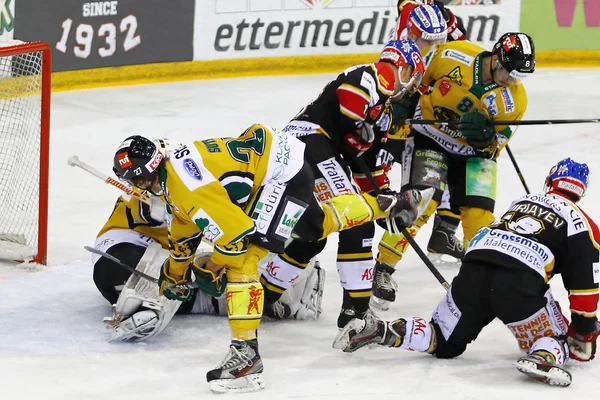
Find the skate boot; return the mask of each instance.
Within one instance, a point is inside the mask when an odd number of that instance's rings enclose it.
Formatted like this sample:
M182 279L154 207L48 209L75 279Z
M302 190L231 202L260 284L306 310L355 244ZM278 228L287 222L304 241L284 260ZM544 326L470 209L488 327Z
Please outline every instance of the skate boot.
M231 392L242 393L257 391L265 387L265 383L262 376L263 366L261 358L258 352L258 343L256 339L246 341L233 339L231 343L229 353L220 365L207 373L207 379L210 390L216 393L227 393Z
M353 319L339 332L333 343L333 348L342 350L345 352L353 352L364 346L371 344L376 344L391 347L397 347L401 345L406 331L406 321L402 319L390 322L389 323L378 319L373 313L367 312L362 320Z
M442 220L440 216L436 214L434 220L433 231L427 246L428 253L428 258L435 264L460 264L465 252L463 244L455 235L458 226L455 226L451 223ZM443 256L450 256L449 260Z
M572 383L572 378L570 373L556 364L554 356L550 353L546 351L539 350L531 353L518 359L515 365L519 371L532 378L550 385L557 386L568 386Z
M396 295L397 285L395 281L391 276L395 270L394 268L384 263L376 262L373 271L373 279L371 296L370 301L370 306L381 311L387 311L391 303L395 301Z
M369 307L369 298L365 297L352 298L349 293L346 289L344 289L343 296L343 301L342 308L338 317L337 324L339 329L343 328L347 323L353 319L362 319L368 311Z

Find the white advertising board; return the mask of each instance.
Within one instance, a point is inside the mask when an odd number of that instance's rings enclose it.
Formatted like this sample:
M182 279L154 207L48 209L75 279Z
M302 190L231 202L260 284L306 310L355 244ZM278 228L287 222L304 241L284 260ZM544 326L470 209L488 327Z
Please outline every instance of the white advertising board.
M387 40L397 17L396 0L199 0L196 5L194 40L194 59L199 60L310 55L378 53ZM500 4L456 5L448 6L463 20L471 39L489 48L501 34L507 31L517 31L519 27L520 0L500 0Z

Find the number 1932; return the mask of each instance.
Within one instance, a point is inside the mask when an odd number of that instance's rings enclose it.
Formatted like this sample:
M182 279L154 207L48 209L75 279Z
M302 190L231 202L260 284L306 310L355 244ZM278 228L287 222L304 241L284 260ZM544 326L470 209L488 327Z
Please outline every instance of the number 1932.
M92 48L92 43L95 32L91 24L80 23L75 30L75 38L76 44L73 48L74 55L79 58L85 59L91 54ZM121 20L119 27L120 32L125 34L125 38L123 42L123 50L126 52L138 46L141 42L141 38L136 32L138 25L137 18L133 15L129 15ZM98 53L100 57L110 57L115 53L117 46L117 26L113 22L102 24L97 31L97 36L105 38L105 45L98 49ZM67 53L67 41L69 37L73 23L72 19L68 18L62 24L62 36L60 40L56 45L56 49L63 53Z

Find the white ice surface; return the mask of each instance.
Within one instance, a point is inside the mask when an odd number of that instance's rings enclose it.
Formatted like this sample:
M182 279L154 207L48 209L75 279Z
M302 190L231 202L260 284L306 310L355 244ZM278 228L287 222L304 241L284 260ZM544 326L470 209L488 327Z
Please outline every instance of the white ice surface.
M48 267L34 272L21 268L0 267L0 399L202 399L212 397L205 382L205 372L219 363L227 351L229 332L226 318L199 316L176 317L168 328L156 339L144 344L109 344L102 320L111 310L93 284L90 256L82 247L91 244L111 211L118 192L90 175L67 165L67 158L72 153L110 175L114 150L127 135L139 133L151 137L169 136L182 141L223 136L237 136L254 121L281 127L318 93L334 74L184 82L91 90L54 94L52 108L49 256ZM315 322L263 323L259 337L268 388L260 393L236 396L242 398L390 399L417 398L434 399L521 399L596 398L600 392L600 362L570 364L574 382L569 389L552 388L525 378L511 365L521 354L511 333L499 323L490 324L460 358L442 361L426 355L387 348L367 349L348 356L330 347L337 330L335 323L342 299L335 264L337 237L333 236L320 258L328 273L322 318ZM589 163L592 184L580 205L599 222L600 168L600 127L596 124L522 127L510 144L531 190L539 191L550 165L567 156ZM600 70L540 70L525 83L529 93L528 119L600 117ZM421 315L428 318L445 291L411 250L394 275L399 284L398 300L384 317ZM505 153L499 163L497 215L525 191ZM568 304L560 278L553 280L556 298ZM425 247L431 229L427 226L417 239ZM441 271L449 281L457 271L445 267Z

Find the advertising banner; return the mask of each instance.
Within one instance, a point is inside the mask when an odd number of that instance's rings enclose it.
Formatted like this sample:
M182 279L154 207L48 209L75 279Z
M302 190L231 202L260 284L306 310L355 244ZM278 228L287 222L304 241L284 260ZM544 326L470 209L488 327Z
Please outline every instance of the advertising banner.
M532 37L536 46L536 50L600 50L600 0L522 0L522 8L521 29Z
M290 55L308 55L378 53L388 39L397 17L397 0L206 0L196 7L194 50L194 60L263 57L274 57ZM462 18L471 40L489 48L503 32L519 30L520 0L445 0L456 15Z
M53 71L60 71L159 62L187 61L192 59L193 51L193 33L195 0L124 0L102 1L68 0L53 1L47 0L17 0L16 9L15 38L26 41L35 41L42 40L48 43L53 50ZM12 0L0 0L8 3Z
M15 0L0 0L0 41L5 41L13 39L14 24L15 6Z

